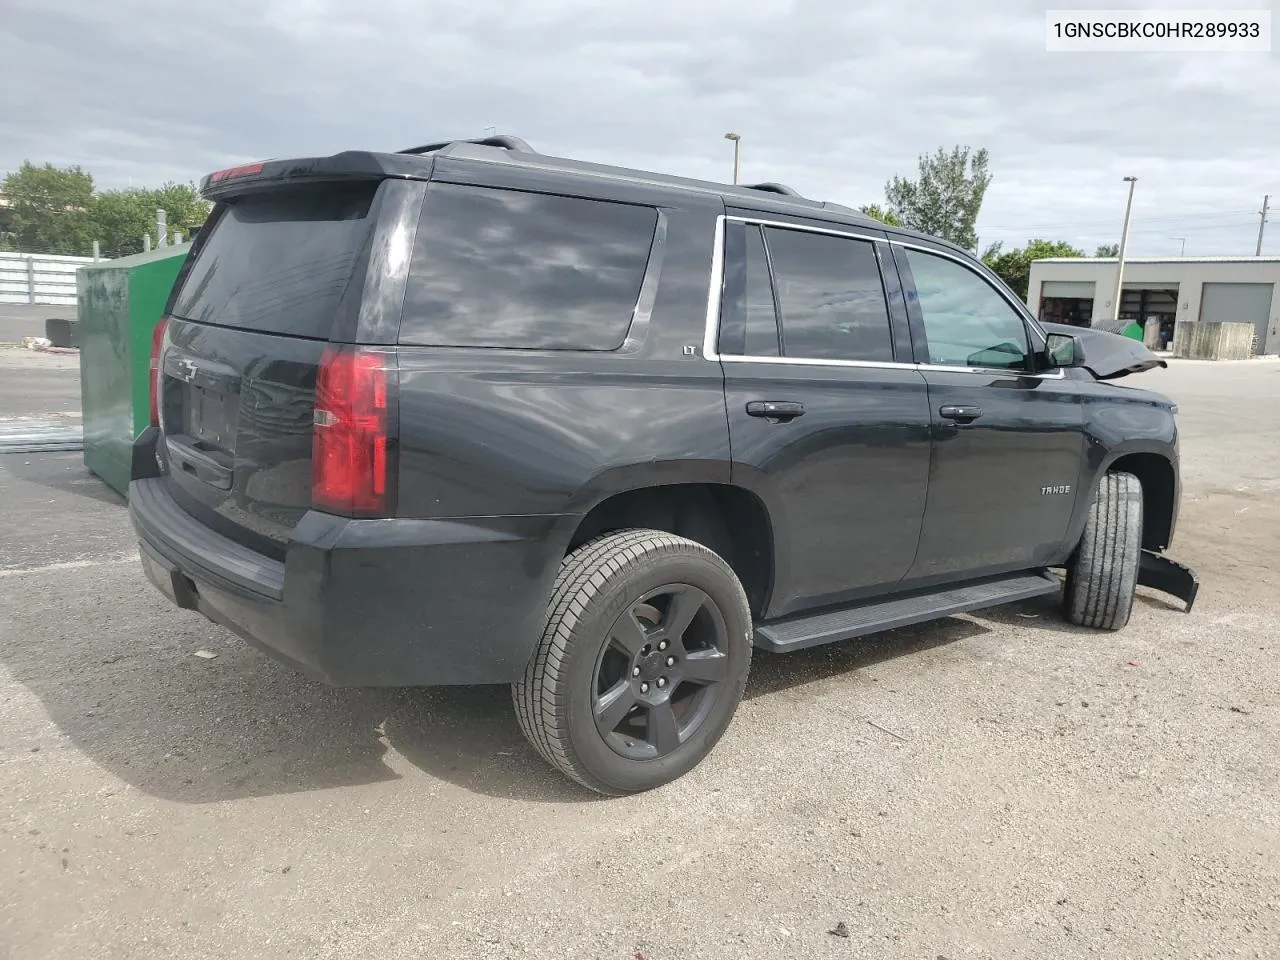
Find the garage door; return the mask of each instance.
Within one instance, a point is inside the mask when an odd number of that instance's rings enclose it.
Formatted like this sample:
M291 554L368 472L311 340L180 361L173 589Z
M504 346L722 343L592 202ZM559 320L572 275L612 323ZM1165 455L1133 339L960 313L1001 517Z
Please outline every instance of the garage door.
M1059 281L1043 281L1041 291L1041 297L1080 299L1095 299L1095 282Z
M1274 284L1247 283L1204 283L1202 290L1200 320L1210 322L1236 322L1249 323L1255 327L1256 347L1258 354L1266 352L1267 331L1274 288Z

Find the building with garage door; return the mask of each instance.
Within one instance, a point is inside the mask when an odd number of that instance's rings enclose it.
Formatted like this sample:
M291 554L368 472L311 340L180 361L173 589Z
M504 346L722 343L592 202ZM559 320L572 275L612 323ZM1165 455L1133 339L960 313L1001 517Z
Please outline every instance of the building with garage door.
M1145 330L1149 320L1159 321L1162 346L1172 345L1175 324L1202 321L1250 323L1254 328L1254 352L1280 354L1280 257L1208 257L1204 258L1126 258L1120 307L1120 320L1141 324ZM1112 320L1117 263L1115 258L1050 258L1031 262L1027 304L1042 320L1086 326Z

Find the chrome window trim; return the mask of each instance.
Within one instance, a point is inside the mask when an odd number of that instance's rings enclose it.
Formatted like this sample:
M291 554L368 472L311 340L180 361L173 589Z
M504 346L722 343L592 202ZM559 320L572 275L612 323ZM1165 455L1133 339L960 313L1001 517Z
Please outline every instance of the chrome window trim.
M705 321L703 347L702 353L705 360L715 361L720 359L717 347L719 321L723 294L724 272L724 245L726 216L722 214L717 216L714 234L714 244L709 279L708 302Z
M998 376L1013 378L1065 379L1065 371L1060 368L1052 372L1032 373L1015 369L1003 368L964 367L922 363L914 363L807 358L736 355L722 355L716 358L721 362L769 364L791 366L862 368L914 370L921 373L936 372L975 374L989 377Z
M724 219L728 221L755 224L768 227L772 227L874 242L883 242L887 239L885 235L880 235L860 233L848 230L825 228L768 219L763 217L759 217L732 215L725 215Z
M1049 372L1030 372L1007 368L964 367L925 363L915 365L922 372L934 371L947 372L980 374L990 376L994 374L999 374L1012 377L1044 379L1065 379L1065 369L1059 368Z
M913 363L882 361L870 361L817 358L808 358L742 355L723 355L717 358L723 362L732 362L769 363L783 365L821 366L842 367L900 369L915 369L918 365Z
M725 224L730 221L771 226L831 235L872 242L884 242L885 238L751 217L717 215L710 275L702 354L705 361L769 364L798 366L862 368L949 372L1045 379L1065 379L1065 370L1061 368L1049 373L1033 373L1002 368L965 367L917 363L790 357L772 357L741 355L721 355L717 349L720 311L723 297ZM889 242L916 248L928 253L938 253L967 266L961 258L940 253L928 247L891 240Z

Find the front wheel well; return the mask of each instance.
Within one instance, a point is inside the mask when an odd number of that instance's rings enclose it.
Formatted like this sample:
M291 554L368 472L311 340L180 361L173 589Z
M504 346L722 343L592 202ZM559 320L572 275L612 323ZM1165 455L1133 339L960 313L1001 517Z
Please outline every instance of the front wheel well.
M1120 457L1107 468L1109 473L1123 472L1136 476L1141 486L1143 495L1143 516L1142 545L1144 549L1159 551L1168 547L1172 537L1176 506L1176 480L1173 466L1167 458L1155 453L1136 453Z
M582 519L570 540L566 553L601 534L629 528L647 528L678 535L702 544L720 555L730 566L741 582L753 614L760 616L766 607L773 582L774 564L772 528L767 509L755 495L742 488L725 484L673 484L631 490L613 495L595 506Z

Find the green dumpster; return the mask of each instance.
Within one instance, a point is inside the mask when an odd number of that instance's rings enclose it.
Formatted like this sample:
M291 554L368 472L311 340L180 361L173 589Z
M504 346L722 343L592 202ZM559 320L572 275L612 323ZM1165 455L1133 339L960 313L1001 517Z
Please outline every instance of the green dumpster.
M84 461L88 469L126 497L131 470L131 445L150 420L150 358L152 334L188 250L187 243L82 267L77 274Z

